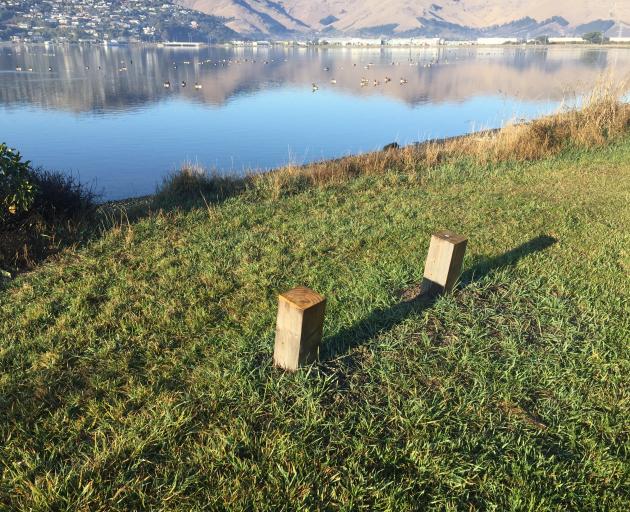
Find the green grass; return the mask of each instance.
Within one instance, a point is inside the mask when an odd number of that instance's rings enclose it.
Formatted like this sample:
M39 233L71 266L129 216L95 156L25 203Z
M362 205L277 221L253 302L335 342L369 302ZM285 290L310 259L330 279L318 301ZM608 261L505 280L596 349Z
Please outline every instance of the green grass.
M630 268L630 137L597 150L569 151L539 162L480 166L462 161L415 173L391 171L327 186L305 188L275 199L255 187L219 203L152 214L109 230L101 237L5 284L0 294L0 507L9 510L286 510L309 509L376 510L628 510L630 506L629 272ZM290 375L271 366L277 294L296 285L307 285L329 298L321 362ZM445 227L470 237L462 284L455 293L431 303L403 302L400 295L420 282L431 232Z

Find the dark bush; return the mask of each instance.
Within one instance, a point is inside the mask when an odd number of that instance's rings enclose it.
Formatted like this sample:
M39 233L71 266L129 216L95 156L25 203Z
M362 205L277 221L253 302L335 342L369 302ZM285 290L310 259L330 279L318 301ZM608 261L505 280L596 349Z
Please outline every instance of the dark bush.
M34 201L37 190L33 183L30 162L26 161L22 161L22 158L18 151L13 150L4 143L0 145L0 225L5 223L14 216L28 211Z
M57 252L63 247L77 243L85 239L93 228L93 214L96 209L96 195L92 189L81 184L75 177L56 172L31 169L29 162L22 162L19 154L8 150L3 146L2 167L3 173L0 177L0 197L2 209L0 213L0 273L4 274L8 271L14 273L33 268L36 263Z
M31 209L46 219L52 221L61 218L69 218L81 216L94 208L97 196L93 190L81 183L73 176L49 171L38 170L32 172L32 181L38 189Z

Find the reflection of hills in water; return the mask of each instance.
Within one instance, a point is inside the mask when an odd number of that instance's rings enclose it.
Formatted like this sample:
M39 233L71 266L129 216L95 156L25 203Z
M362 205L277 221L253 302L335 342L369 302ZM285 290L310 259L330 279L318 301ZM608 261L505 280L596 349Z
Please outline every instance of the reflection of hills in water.
M622 76L630 67L630 51L619 49L553 48L543 49L491 48L386 50L354 49L309 50L299 49L243 49L209 48L196 51L138 47L123 48L82 47L30 48L0 47L0 103L5 104L32 104L46 108L82 112L105 112L126 110L179 95L192 100L220 106L237 95L280 86L309 87L315 82L320 88L365 96L380 94L412 104L431 102L460 101L473 96L499 94L524 100L558 100L568 93L581 93L589 89L604 71ZM203 86L200 91L193 88L196 81ZM164 88L165 80L171 83L171 89ZM16 66L22 67L23 72L15 72ZM408 82L401 86L400 79L405 78Z

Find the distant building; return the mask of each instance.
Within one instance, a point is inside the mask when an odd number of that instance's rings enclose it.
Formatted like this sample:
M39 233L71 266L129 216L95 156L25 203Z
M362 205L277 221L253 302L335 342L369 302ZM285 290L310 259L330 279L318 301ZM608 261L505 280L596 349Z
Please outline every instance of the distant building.
M205 45L205 43L197 42L175 41L166 41L164 42L158 43L158 47L192 48L199 48Z
M513 38L491 37L485 38L477 38L477 45L494 45L513 44L517 44L520 40L517 38Z
M420 47L425 46L438 46L443 44L444 40L440 38L393 38L384 41L385 45L390 46Z
M326 39L321 39L319 44L327 44L333 46L383 46L383 39L346 38L328 38Z
M229 42L232 46L241 47L256 47L271 46L271 42L265 40L257 41L234 40Z
M610 37L609 40L612 43L630 43L630 37Z
M446 40L442 43L447 46L472 46L477 44L477 41L473 40Z
M579 37L548 37L548 44L581 44L587 42L583 38Z

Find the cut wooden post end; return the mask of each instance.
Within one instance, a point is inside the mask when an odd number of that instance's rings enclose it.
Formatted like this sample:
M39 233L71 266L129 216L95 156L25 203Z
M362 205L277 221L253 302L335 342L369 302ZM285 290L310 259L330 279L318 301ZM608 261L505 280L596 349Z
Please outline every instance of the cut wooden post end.
M449 231L441 231L432 235L428 254L425 266L422 293L430 295L451 292L461 274L467 243L467 238Z
M305 287L298 287L279 296L274 355L274 365L289 371L296 371L300 366L311 363L317 360L323 332L323 324L326 300L324 297Z

